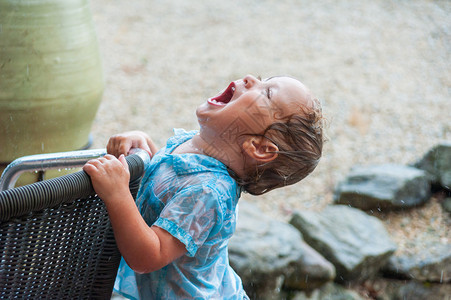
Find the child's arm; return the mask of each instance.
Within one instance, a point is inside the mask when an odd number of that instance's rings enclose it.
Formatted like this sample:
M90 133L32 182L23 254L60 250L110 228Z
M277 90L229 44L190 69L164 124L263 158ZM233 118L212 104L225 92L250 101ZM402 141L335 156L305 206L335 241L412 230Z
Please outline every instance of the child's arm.
M117 157L118 157L122 154L127 155L131 148L140 148L145 150L149 153L151 157L158 151L157 147L149 136L145 133L141 131L130 131L119 134L111 136L108 142L107 147L107 152Z
M132 197L129 190L129 176L128 166L124 156L122 155L117 159L111 155L107 155L98 159L89 161L82 169L90 175L95 190L98 195L104 202L108 211L111 222L118 247L127 264L135 271L139 273L146 273L158 270L182 255L186 252L185 245L164 230L155 226L149 227L142 218Z

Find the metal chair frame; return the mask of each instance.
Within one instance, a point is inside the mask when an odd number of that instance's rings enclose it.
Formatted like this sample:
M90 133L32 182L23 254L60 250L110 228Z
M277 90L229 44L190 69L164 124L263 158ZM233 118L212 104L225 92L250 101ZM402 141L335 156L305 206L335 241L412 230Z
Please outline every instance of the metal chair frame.
M10 163L4 170L0 179L0 191L14 188L17 179L25 172L37 172L52 169L75 168L83 166L88 160L102 156L106 154L106 149L94 149L90 150L83 150L64 152L44 154L40 154L25 156L17 159Z

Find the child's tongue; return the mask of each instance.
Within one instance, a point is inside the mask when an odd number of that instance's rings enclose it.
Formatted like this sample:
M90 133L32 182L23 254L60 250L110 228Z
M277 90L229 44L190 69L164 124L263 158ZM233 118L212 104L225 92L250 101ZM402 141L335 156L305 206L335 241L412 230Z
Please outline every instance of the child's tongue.
M227 88L225 89L223 93L215 97L214 97L210 99L214 102L217 102L218 104L222 104L224 105L230 102L230 101L233 96L235 90L235 86L234 82L231 82Z

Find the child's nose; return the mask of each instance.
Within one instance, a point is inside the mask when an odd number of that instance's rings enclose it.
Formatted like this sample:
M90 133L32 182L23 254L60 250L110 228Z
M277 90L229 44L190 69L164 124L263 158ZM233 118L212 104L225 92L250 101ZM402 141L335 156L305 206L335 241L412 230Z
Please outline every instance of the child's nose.
M250 88L255 85L258 81L259 80L255 77L251 75L246 75L243 79L243 80L245 87L249 89Z

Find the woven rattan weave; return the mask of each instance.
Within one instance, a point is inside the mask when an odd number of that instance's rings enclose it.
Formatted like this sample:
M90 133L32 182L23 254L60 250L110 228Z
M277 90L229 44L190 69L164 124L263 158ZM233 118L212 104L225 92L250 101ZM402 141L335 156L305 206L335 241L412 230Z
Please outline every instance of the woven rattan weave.
M113 286L120 258L107 212L102 200L95 195L88 175L82 171L76 173L1 192L0 197L0 299L110 299ZM144 163L139 155L135 154L127 157L131 175L130 187L134 198L144 169Z

